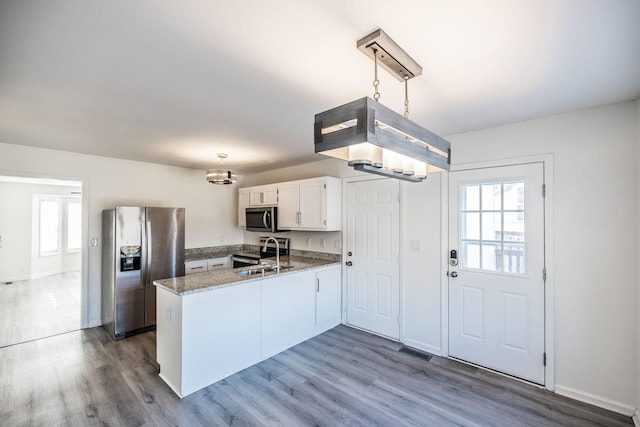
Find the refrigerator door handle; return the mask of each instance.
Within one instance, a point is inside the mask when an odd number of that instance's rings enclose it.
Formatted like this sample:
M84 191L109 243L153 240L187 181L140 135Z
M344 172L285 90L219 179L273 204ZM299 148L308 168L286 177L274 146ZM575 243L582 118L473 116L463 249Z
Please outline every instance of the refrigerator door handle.
M148 247L145 227L141 227L141 253L142 251L141 257L142 257L141 261L140 284L140 288L144 289L146 287L147 275L148 254L147 247Z
M147 275L151 275L150 274L152 255L152 245L153 247L152 238L152 233L151 228L152 226L151 221L146 221L146 234L147 248L146 266L145 271ZM146 283L150 280L149 277L145 277L145 286L152 286L152 283Z

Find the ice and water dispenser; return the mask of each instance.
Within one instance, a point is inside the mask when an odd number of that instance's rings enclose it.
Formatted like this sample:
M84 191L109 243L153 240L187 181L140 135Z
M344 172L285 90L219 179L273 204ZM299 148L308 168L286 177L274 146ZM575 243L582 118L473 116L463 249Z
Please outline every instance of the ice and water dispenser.
M122 246L120 249L120 271L126 271L141 270L141 246Z

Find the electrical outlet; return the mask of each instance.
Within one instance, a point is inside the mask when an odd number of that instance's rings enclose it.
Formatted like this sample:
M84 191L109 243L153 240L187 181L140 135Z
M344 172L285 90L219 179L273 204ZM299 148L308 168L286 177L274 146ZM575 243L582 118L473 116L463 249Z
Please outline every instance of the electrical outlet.
M323 238L324 239L320 239L320 246L321 248L325 248L325 244L326 240Z
M308 247L312 246L311 245L311 238L307 237L305 241L305 245Z
M341 249L341 241L340 239L336 239L335 241L334 239L334 249Z

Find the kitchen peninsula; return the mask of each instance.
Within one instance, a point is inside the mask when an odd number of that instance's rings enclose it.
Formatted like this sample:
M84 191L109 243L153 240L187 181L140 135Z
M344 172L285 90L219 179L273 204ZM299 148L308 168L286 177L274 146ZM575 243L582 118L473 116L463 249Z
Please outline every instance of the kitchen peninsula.
M224 269L155 281L157 289L157 360L160 366L160 376L181 398L186 396L338 325L341 321L341 266L340 262L291 256L286 269L248 274L240 274L242 269Z

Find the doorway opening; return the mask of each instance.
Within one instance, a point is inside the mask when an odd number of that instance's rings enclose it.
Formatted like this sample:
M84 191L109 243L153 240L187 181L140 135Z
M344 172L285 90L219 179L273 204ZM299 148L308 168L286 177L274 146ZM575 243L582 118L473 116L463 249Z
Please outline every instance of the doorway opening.
M78 181L0 175L0 347L26 342L80 329L82 324L82 208L82 182Z

